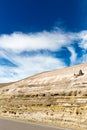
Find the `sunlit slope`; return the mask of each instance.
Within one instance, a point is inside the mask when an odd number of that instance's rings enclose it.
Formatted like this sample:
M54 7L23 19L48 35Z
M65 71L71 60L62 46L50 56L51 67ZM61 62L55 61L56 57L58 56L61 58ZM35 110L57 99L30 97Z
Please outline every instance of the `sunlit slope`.
M68 127L80 130L87 130L87 63L83 64L77 65L70 67L52 71L44 72L36 75L11 84L0 85L0 101L1 107L0 112L1 110L1 115L13 117L18 118L25 120L27 120L39 122L44 122L55 125L61 126Z

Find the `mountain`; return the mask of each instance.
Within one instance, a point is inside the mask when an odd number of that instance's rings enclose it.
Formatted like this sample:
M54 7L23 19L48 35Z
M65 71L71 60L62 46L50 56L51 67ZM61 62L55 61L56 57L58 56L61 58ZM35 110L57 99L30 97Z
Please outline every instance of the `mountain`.
M30 77L16 82L5 84L0 84L0 110L1 116L14 118L22 120L31 121L36 122L49 124L59 126L71 128L79 130L87 130L87 62L83 64L77 65L57 70L45 72Z

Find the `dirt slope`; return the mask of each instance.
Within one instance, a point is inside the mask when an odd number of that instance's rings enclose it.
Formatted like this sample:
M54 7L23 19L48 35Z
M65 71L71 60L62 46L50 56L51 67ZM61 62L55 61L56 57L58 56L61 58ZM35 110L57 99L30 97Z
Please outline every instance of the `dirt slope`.
M0 85L0 110L1 116L7 116L25 120L38 122L42 122L54 125L62 126L76 129L81 130L87 130L87 63L83 64L82 64L62 69L46 72L41 73L36 75L22 80L14 83L10 83L6 85Z

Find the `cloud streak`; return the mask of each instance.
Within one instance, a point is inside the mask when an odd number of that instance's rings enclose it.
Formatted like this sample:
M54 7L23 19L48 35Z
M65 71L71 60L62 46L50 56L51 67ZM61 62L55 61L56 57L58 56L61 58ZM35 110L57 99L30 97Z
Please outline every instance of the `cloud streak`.
M74 48L72 47L67 47L67 48L71 54L70 58L71 64L72 65L74 65L75 64L77 59L77 55Z
M87 31L82 31L77 33L69 32L65 32L60 29L56 30L55 30L48 32L46 31L34 33L25 34L21 32L15 32L9 35L6 34L0 35L0 59L3 58L15 65L13 66L11 66L6 64L5 66L0 64L0 82L7 82L12 81L19 80L28 76L41 72L49 70L51 70L64 67L67 66L67 63L63 61L65 60L63 58L55 57L56 56L52 54L55 53L55 54L60 51L62 47L66 47L70 53L70 57L64 57L67 58L70 60L70 65L73 65L79 62L76 61L83 62L85 62L87 58L86 52L87 50ZM74 43L77 42L78 46L83 49L83 54L78 60L77 57L77 53L80 51L76 52L74 46L73 48L72 44L76 44ZM37 53L41 50L45 51L44 52L44 53ZM45 53L47 51L51 51L51 53ZM25 53L23 52L27 52L28 54L29 55L25 55ZM33 52L36 52L34 56L33 53ZM30 56L29 52L31 52L31 54ZM1 63L1 59L0 61Z
M10 35L5 35L5 34L0 36L0 48L5 49L9 51L16 52L14 53L19 53L26 50L27 51L29 51L34 50L34 51L42 49L46 49L51 51L55 51L59 49L64 45L70 44L72 40L73 41L74 40L76 36L73 34L71 34L67 33L67 34L62 31L50 31L52 32L43 31L43 32L32 34L31 32L31 34L15 33L14 33Z

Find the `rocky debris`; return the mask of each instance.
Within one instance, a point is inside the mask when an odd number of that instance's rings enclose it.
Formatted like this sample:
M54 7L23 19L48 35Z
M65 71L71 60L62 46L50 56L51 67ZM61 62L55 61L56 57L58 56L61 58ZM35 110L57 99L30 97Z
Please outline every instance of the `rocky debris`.
M83 70L81 70L80 69L78 74L74 74L75 77L78 78L76 77L81 76L85 74L81 71Z

